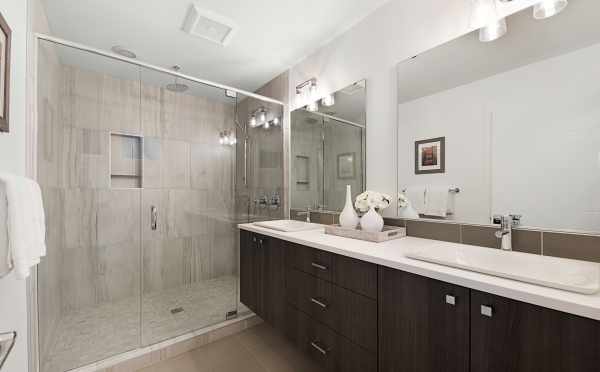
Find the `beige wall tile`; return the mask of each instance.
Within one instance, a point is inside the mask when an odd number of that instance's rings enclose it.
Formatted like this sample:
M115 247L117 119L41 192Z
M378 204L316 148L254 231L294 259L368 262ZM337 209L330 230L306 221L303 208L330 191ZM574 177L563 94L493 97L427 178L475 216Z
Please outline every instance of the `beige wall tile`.
M589 261L600 262L600 236L594 236L543 232L543 253L544 255Z
M418 221L407 221L407 235L410 236L453 242L460 243L460 225L456 224L441 223Z

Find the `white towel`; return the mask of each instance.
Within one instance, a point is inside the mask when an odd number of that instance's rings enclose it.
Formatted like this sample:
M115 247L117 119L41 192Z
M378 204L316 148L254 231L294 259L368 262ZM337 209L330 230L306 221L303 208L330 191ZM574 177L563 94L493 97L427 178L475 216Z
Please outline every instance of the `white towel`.
M41 257L46 255L45 235L46 231L45 220L41 191L39 185L34 181L30 179L5 173L0 173L0 181L3 185L5 190L8 211L7 216L9 246L8 263L9 267L14 270L18 279L24 279L29 276L31 267L39 264Z
M450 191L449 193L450 186L446 185L444 186L428 186L427 188L425 205L426 205L424 214L428 216L446 218L449 210L449 203Z
M405 195L411 204L411 205L418 214L423 214L425 211L425 205L426 199L425 197L427 188L424 186L410 186L406 188Z

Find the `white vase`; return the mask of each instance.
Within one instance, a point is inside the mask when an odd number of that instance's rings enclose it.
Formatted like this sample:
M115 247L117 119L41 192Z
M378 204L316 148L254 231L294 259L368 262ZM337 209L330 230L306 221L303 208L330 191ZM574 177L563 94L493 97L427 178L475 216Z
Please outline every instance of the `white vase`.
M381 215L375 211L375 209L371 207L365 215L364 214L360 220L361 229L365 231L372 232L381 232L383 229L384 221Z
M399 210L399 217L401 218L414 219L418 219L419 215L414 208L413 208L411 203L407 201L407 205L404 207L400 207Z
M339 217L340 226L346 228L354 229L358 226L359 218L355 210L352 202L351 187L350 185L346 185L346 201L345 206Z

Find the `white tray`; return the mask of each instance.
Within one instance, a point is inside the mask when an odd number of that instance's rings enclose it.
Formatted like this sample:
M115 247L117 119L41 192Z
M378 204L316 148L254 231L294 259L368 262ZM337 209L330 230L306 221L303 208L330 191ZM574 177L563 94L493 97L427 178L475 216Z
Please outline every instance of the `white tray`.
M391 240L401 238L406 236L406 228L394 226L384 226L383 231L379 232L369 232L358 229L352 229L344 228L339 225L325 225L325 233L327 234L373 242L377 242L377 243Z

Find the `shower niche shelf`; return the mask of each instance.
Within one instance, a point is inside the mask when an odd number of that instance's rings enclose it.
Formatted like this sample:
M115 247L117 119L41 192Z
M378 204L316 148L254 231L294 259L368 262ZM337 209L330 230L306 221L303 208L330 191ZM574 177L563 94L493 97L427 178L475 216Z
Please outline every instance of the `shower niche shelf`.
M143 138L140 136L118 133L111 133L110 140L110 188L142 188L142 155Z

